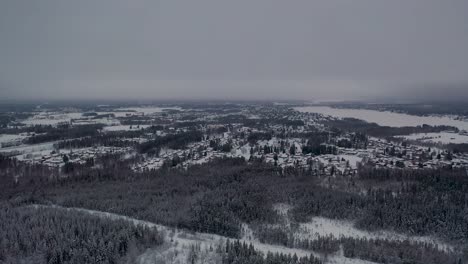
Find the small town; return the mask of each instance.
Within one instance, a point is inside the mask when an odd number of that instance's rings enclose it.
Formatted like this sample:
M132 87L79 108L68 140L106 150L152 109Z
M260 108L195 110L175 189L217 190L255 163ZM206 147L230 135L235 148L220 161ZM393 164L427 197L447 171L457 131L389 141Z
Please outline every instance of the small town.
M63 109L63 112L39 112L23 122L31 128L40 126L78 128L93 125L99 126L97 132L102 138L119 136L113 141L113 146L98 144L91 147L69 147L78 138L70 138L35 144L28 144L29 139L40 137L47 133L24 132L14 135L10 134L1 136L1 153L29 163L38 163L59 169L69 162L83 164L103 155L118 154L124 159L138 155L138 145L159 138L198 131L201 137L176 150L164 145L151 155L145 154L131 167L136 171L154 170L164 166L188 168L192 165L205 163L217 158L230 157L242 158L248 161L255 159L281 168L292 167L304 169L315 175L355 175L358 164L372 165L378 168L388 168L431 169L441 167L468 168L468 155L464 153L456 153L436 147L428 147L404 141L398 142L366 135L361 136L361 141L356 147L348 143L356 139L356 132L337 132L326 125L333 117L316 114L306 114L290 110L284 106L234 106L231 113L210 113L209 109L184 109L176 107L162 108L147 107L132 109L107 109L101 112L79 113L74 109ZM314 136L314 132L321 140L316 146L318 150L310 151L308 147L309 141L308 135ZM268 123L263 121L268 119L279 120L284 124ZM18 124L10 124L11 129ZM201 123L194 126L195 121Z

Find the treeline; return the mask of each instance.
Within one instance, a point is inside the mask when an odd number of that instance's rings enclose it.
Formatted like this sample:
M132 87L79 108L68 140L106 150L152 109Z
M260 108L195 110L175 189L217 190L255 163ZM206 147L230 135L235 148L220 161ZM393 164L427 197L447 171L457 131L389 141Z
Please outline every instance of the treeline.
M403 241L393 241L378 239L367 239L363 238L359 239L349 238L341 238L340 241L344 251L344 256L350 258L357 258L379 263L405 263L428 264L437 264L441 263L454 264L460 264L468 262L468 255L463 255L452 252L445 252L434 245L421 242L411 242L407 240Z
M236 114L232 114L217 116L216 118L216 122L220 124L240 123L248 122L249 120L247 117L241 114L237 114L236 112Z
M198 141L202 139L203 135L200 131L194 130L195 131L182 132L182 133L166 135L167 136L158 137L153 140L139 144L137 148L139 153L144 153L157 154L159 149L163 147L174 149L180 149L184 148L187 144Z
M317 252L325 256L335 254L342 250L345 257L366 260L378 263L407 263L430 264L448 263L452 264L465 263L461 261L468 261L468 254L451 252L447 252L433 244L421 242L415 242L407 240L398 241L383 239L375 239L344 237L338 238L331 236L319 236L313 239L302 239L295 236L294 231L298 232L295 227L291 228L284 226L262 226L256 230L255 234L262 243L266 243L279 245L291 248L299 248L312 251Z
M298 257L297 255L273 253L269 252L265 255L260 252L256 251L254 247L238 241L231 242L228 240L226 244L222 250L224 251L222 255L222 264L282 264L286 263L291 264L320 264L323 262L321 260L311 255L307 257Z
M348 148L363 149L367 148L368 142L367 136L365 134L359 133L354 133L350 135L350 139L344 138L343 138L336 140L336 145L339 147Z
M9 112L1 110L4 107L0 106L0 134L2 134L11 130L7 127L10 125L14 125L14 123L20 120L21 120L25 119L33 115L31 113L16 111L16 110L13 112Z
M32 164L19 161L15 158L11 158L0 155L0 183L1 189L0 196L0 200L6 200L11 199L16 202L25 200L33 203L35 195L43 195L45 189L50 188L60 188L60 186L67 186L75 184L82 184L86 182L110 182L116 180L123 180L135 177L135 173L130 169L130 164L134 163L134 158L122 159L121 154L110 154L96 157L90 165L89 163L81 164L68 162L71 169L64 174L60 170L36 163ZM94 168L93 164L100 164Z
M399 179L400 188L391 190L379 189L367 191L367 201L364 214L357 223L359 227L371 230L380 229L391 229L415 235L437 235L438 237L454 241L468 241L468 195L468 178L465 170L440 170L409 171L403 170L372 170L373 177L382 181L386 178L391 179ZM366 171L362 167L359 171ZM408 176L403 179L403 175Z
M0 195L0 200L4 200L12 198L14 195L21 194L21 191L25 191L25 193L31 192L35 189L48 184L49 183L57 181L59 177L58 171L39 164L29 164L10 158L0 155L0 184L1 188Z
M17 134L24 133L37 134L46 133L54 130L55 128L54 126L50 125L35 125L29 126L23 125L16 127L12 127L0 129L0 133L3 134Z
M209 145L215 151L230 152L232 148L232 144L231 142L227 142L223 144L218 140L214 139L216 140L210 140Z
M435 235L440 238L459 242L468 241L468 200L466 196L466 187L463 187L464 178L459 185L453 185L456 181L446 181L441 179L433 178L433 182L415 184L410 182L403 183L401 188L397 190L376 189L367 191L365 196L351 193L315 188L305 191L299 195L296 206L292 211L293 215L297 221L303 222L307 221L311 215L342 219L358 219L357 227L373 231L378 230L393 230L411 235Z
M342 105L341 108L366 109L381 111L389 111L399 113L403 113L413 115L421 116L442 115L458 115L466 117L468 116L468 111L465 103L455 102L446 103L442 103L438 102L433 104L358 104L350 104ZM340 107L339 105L336 106Z
M249 134L247 140L252 144L256 143L257 141L264 140L271 140L271 139L273 135L272 133L258 132L253 132Z
M180 121L182 122L177 122L173 123L173 126L176 128L184 128L193 129L197 129L206 124L206 122L204 121Z
M410 127L397 127L381 126L375 123L369 123L365 121L359 119L351 118L342 118L344 119L329 120L324 123L326 125L333 128L346 131L362 133L371 136L376 137L387 138L392 137L398 135L408 135L416 133L425 133L447 131L447 130L454 131L458 131L458 129L454 127L448 126L432 126L426 125Z
M321 216L336 219L359 219L363 214L367 206L366 203L369 202L367 198L356 194L338 190L333 190L313 184L309 183L305 184L304 188L300 188L302 192L297 192L292 195L295 206L291 211L293 219L298 222L308 222L311 216Z
M337 153L337 148L335 145L323 144L316 145L307 143L307 145L303 146L302 151L303 154L308 154L310 153L314 155L320 155L331 154L336 155Z
M440 187L440 184L446 185L450 185L454 188L461 188L463 189L468 188L468 179L466 170L460 169L454 169L442 168L430 169L408 170L402 169L380 168L373 167L372 165L363 164L359 164L358 171L359 179L364 180L371 180L379 182L389 182L393 181L404 182L417 182L426 185L430 185L434 187Z
M433 148L437 149L437 148L446 150L453 153L468 153L468 143L450 143L446 144L446 143L426 141L416 140L410 140L405 138L399 137L393 137L388 139L392 140L391 141L402 144L410 144L422 146L429 148Z
M124 125L130 125L134 126L145 125L150 125L154 122L152 117L150 116L142 116L134 117L136 116L131 116L129 117L120 117L118 118L121 124Z
M468 153L468 143L463 143L457 144L451 143L446 145L446 148L455 153L463 152L464 153Z
M128 131L124 133L105 133L97 135L90 137L85 137L66 140L60 141L53 146L59 149L78 148L94 147L98 146L117 147L129 147L138 144L136 141L132 139L137 138L142 134L136 131Z
M105 219L79 212L40 208L13 208L5 204L0 204L0 263L44 263L53 264L78 263L134 263L135 257L148 247L157 246L163 244L163 237L157 230L141 226L136 226L124 221Z
M237 173L243 173L239 171L231 175L227 176L220 175L222 183L217 186L213 186L214 190L206 192L203 196L194 203L189 212L190 225L185 227L198 230L204 232L215 233L231 237L239 237L241 230L241 223L253 223L257 222L266 223L272 223L275 219L276 215L272 208L272 203L261 189L261 186L247 184L246 180Z
M311 153L315 155L328 154L336 154L337 150L336 146L328 144L326 143L329 142L330 136L328 132L311 132L306 135L306 138L307 142L302 148L302 150L303 154L307 154Z
M99 124L94 124L92 125L86 125L74 126L64 125L56 127L48 127L43 134L37 134L33 136L26 139L24 143L30 144L34 144L47 142L52 141L68 139L84 137L93 137L99 135L99 130L103 129L103 125Z

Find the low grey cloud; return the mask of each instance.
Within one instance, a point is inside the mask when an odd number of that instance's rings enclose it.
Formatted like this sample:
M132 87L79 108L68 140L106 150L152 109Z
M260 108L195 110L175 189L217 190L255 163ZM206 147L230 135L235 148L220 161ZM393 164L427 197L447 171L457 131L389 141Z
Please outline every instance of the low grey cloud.
M31 1L4 0L0 4L0 96L4 98L43 99L149 98L158 99L364 99L391 97L437 99L443 96L447 99L468 98L468 23L467 18L468 2L461 0L400 0L386 1L364 0L315 0L249 0L227 1L220 0L114 1L103 0L61 1L57 0Z

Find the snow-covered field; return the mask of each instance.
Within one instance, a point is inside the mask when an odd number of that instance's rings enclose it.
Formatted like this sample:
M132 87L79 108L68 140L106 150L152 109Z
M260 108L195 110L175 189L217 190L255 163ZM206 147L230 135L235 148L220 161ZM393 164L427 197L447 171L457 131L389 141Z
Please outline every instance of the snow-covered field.
M38 144L30 145L23 145L11 147L4 148L0 148L0 152L8 152L17 151L21 154L27 154L37 152L44 152L42 151L48 152L52 151L54 149L53 145L58 142L55 141L54 142L50 142Z
M354 169L358 168L357 167L357 163L360 162L362 162L362 158L357 156L358 155L345 154L333 155L329 154L326 154L322 155L316 156L317 159L324 164L328 164L330 160L335 161L340 161L343 159L349 162L349 166Z
M416 126L425 124L433 126L440 126L442 125L455 127L461 130L468 130L468 122L453 119L447 116L440 117L438 116L418 116L386 111L382 111L358 109L342 109L325 106L311 106L307 107L295 107L294 110L301 112L316 113L339 118L354 118L364 120L372 123L376 123L382 126L398 127L409 126Z
M0 134L0 144L3 143L11 142L12 141L21 140L27 137L27 136L20 135L14 134Z
M126 117L126 116L135 114L136 112L128 110L124 110L118 109L118 111L101 111L95 112L99 115L114 115L116 117Z
M70 122L72 118L73 119L77 119L82 117L82 113L56 113L46 112L42 112L21 122L21 123L32 126L35 125L56 125L60 123L66 122Z
M362 158L355 155L343 154L341 154L337 156L339 157L338 158L346 159L344 160L349 161L349 164L351 168L356 169L357 167L357 163L362 162Z
M250 148L247 143L246 145L243 146L232 150L233 155L237 157L242 157L247 161L249 160L251 155L250 154Z
M51 125L55 126L61 123L67 123L74 119L79 119L84 118L83 113L77 112L68 113L52 112L45 112L38 112L33 116L21 122L22 123L29 126L38 125ZM100 115L112 114L116 117L124 117L137 114L138 113L144 113L144 115L148 115L156 113L160 113L166 110L183 110L179 107L131 107L129 108L119 108L114 111L101 111L96 113ZM118 121L113 118L99 118L97 119L91 118L84 123L98 123L110 125L118 123Z
M344 237L355 238L380 239L384 239L392 241L403 241L407 240L411 242L422 242L430 244L437 245L440 249L448 251L453 251L454 247L437 239L431 237L411 236L389 231L383 231L371 232L358 229L354 227L354 223L350 221L338 220L322 217L312 217L310 222L304 223L300 223L297 231L295 231L295 237L299 239L305 239L314 240L320 237L332 236L336 238L340 238ZM283 219L287 226L290 222L288 212L292 207L286 204L274 204L274 209Z
M446 132L442 132L438 133L420 133L403 136L398 136L400 137L411 140L417 140L427 142L429 142L447 144L451 143L455 144L459 144L468 143L468 135L464 135L456 133Z
M150 125L114 125L112 126L106 126L102 129L105 131L136 131L150 127Z
M315 239L320 236L327 236L331 235L337 238L344 237L375 239L384 239L392 241L403 241L407 240L411 242L422 242L435 245L444 250L453 250L452 246L430 237L410 236L389 231L382 231L372 232L360 230L354 227L353 223L349 221L338 220L321 217L313 217L309 223L301 223L297 236L301 238Z
M145 114L145 115L157 113L160 113L166 110L177 110L181 111L183 109L179 107L131 107L129 108L120 108L117 110L122 111L141 112Z
M201 253L197 263L203 264L208 263L219 263L219 256L214 251L220 243L225 243L229 238L218 235L206 233L192 232L169 227L116 214L79 208L68 208L56 206L33 205L34 208L54 208L58 210L72 210L90 214L99 217L127 221L135 225L141 225L156 229L165 235L165 243L161 246L154 248L147 249L143 254L138 257L137 263L142 264L173 263L183 264L187 262L188 257L193 247L199 248ZM310 251L294 248L290 248L262 243L254 239L250 239L242 238L240 242L250 243L254 246L256 250L266 253L270 252L274 253L295 254L299 257L314 255L320 257L320 255ZM326 258L326 263L337 264L375 264L372 262L365 261L358 259L350 259L339 254Z

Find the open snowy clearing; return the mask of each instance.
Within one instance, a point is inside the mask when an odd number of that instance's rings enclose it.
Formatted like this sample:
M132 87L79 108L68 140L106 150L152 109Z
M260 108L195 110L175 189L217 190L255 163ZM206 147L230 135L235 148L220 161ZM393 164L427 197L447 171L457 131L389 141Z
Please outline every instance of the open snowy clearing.
M70 122L72 118L73 119L77 119L82 117L82 113L77 112L75 113L56 113L42 112L21 122L22 123L26 125L32 126L37 125L57 125L64 122Z
M407 240L411 242L422 242L430 244L437 245L439 249L446 251L452 251L454 250L453 246L449 245L431 237L409 236L388 231L383 231L371 232L357 229L352 222L321 217L313 217L311 221L307 223L301 223L296 237L311 239L311 240L316 239L320 236L327 236L331 235L337 238L345 237L373 239L384 239L392 241L403 241Z
M106 126L102 129L105 131L136 131L150 127L150 125L115 125L113 126Z
M45 205L33 205L32 207L37 209L44 208L53 208L59 210L71 210L90 214L98 217L107 218L114 220L122 220L127 221L135 225L142 225L150 228L154 228L165 234L165 242L163 246L146 250L143 254L138 257L138 263L143 264L155 264L164 261L171 261L168 263L178 263L182 264L187 262L187 257L192 247L200 248L202 252L206 252L200 258L198 263L216 263L217 256L209 249L213 248L229 239L234 241L234 239L207 233L191 232L168 227L145 221L140 220L125 216L111 213L86 209L80 208L69 208L53 205L49 206ZM310 251L261 243L254 239L248 239L242 238L240 242L250 243L254 246L256 250L266 253L270 252L274 253L295 254L299 257L314 255L320 258L320 255ZM339 254L333 256L329 256L326 263L339 264L373 264L373 262L366 261L358 259L352 259L346 258Z
M21 154L27 154L37 152L47 151L49 152L53 150L54 148L54 144L58 142L59 141L52 141L54 142L49 142L37 144L28 145L12 146L13 147L0 148L0 152L7 152L18 151L20 155Z
M351 168L356 169L357 167L357 163L358 163L362 162L362 158L355 155L343 154L341 154L337 157L347 160L345 161L349 161L349 164Z
M312 217L310 222L306 223L300 223L299 228L294 234L296 238L313 240L318 239L318 237L332 236L336 238L348 237L351 238L382 239L394 241L399 241L422 242L430 244L437 245L439 249L446 251L453 251L455 250L453 246L431 237L410 236L389 231L381 231L371 232L355 228L354 223L350 221L338 220L322 217ZM288 211L293 208L287 204L275 204L273 208L283 219L288 226L290 222Z
M175 110L182 111L182 108L180 107L132 107L128 108L120 108L116 110L123 111L138 112L143 113L146 115L150 114L159 113L169 110Z
M442 125L455 127L461 130L468 130L468 122L453 119L447 116L440 117L438 116L419 116L383 111L356 109L342 109L325 106L312 106L308 107L295 107L294 110L301 112L312 113L316 113L339 118L354 118L363 120L371 123L375 123L382 126L399 127L407 126L412 127L425 124L433 126L440 126Z
M358 163L362 162L362 158L357 156L357 155L344 154L334 155L328 154L324 154L326 155L322 155L316 156L317 159L324 164L327 164L331 162L329 161L336 161L340 162L343 160L349 162L349 166L354 169L358 168L357 167L357 163Z
M446 132L442 132L438 133L420 133L403 136L399 136L399 137L411 140L417 140L425 142L429 142L447 144L459 144L468 143L468 135L464 135L456 133Z
M20 135L14 134L0 134L0 144L3 143L5 143L13 141L21 140L27 137L27 136Z

